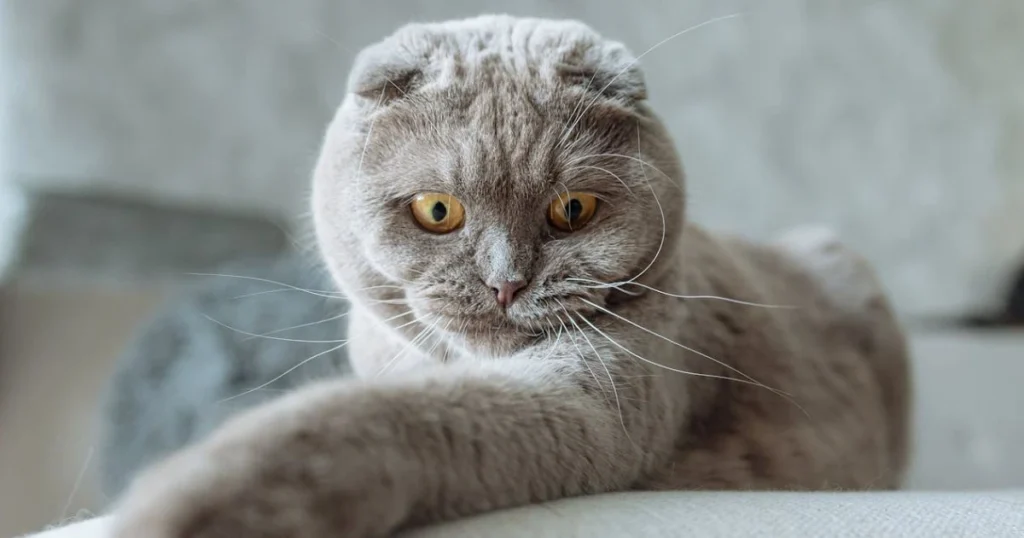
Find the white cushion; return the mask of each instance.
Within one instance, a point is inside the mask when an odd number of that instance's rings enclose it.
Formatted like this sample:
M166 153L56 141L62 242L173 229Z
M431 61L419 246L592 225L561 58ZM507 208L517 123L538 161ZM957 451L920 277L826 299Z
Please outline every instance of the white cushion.
M999 538L1024 536L1024 490L967 493L935 492L835 493L769 493L705 492L623 493L565 500L544 505L497 512L478 517L407 533L408 538L532 537L539 538L600 537L744 537L797 538L889 536L930 538L952 536ZM106 538L109 520L102 518L35 535L31 538Z

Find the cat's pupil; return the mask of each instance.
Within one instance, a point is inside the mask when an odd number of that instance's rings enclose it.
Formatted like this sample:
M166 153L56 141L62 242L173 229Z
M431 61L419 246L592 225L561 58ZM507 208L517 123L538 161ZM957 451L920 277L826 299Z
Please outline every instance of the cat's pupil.
M573 199L565 206L565 212L570 222L575 221L579 217L582 212L583 208L582 203L577 199Z
M442 222L446 217L448 212L446 206L441 202L437 200L431 209L431 216L435 222Z

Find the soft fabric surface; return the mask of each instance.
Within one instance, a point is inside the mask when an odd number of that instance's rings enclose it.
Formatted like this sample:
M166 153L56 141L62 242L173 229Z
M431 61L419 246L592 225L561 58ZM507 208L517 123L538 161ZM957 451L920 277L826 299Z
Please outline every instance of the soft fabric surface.
M307 292L298 290L328 290L331 284L321 268L303 256L296 255L273 259L254 259L218 267L216 276L194 276L195 285L176 289L172 297L139 331L119 360L102 413L103 430L97 453L104 494L115 499L139 469L163 456L201 438L233 414L273 398L308 381L348 373L347 357L339 342L344 342L346 302L319 291Z
M1024 490L974 493L902 492L884 493L630 493L566 500L546 505L499 512L406 534L409 538L530 537L540 538L600 537L763 537L767 538L874 537L981 537L992 538L1024 536ZM37 535L32 538L106 538L109 520L100 519Z

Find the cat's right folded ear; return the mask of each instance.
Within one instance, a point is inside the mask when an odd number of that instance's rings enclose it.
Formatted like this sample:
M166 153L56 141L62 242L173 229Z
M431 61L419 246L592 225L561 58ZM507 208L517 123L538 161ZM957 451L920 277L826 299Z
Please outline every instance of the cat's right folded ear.
M647 89L643 74L634 55L621 43L590 36L571 51L557 66L557 72L563 82L580 87L587 92L607 98L633 103L647 99Z
M361 97L383 104L405 96L412 92L423 82L423 67L421 59L402 53L399 48L388 42L383 42L365 49L357 55L348 82L348 91Z

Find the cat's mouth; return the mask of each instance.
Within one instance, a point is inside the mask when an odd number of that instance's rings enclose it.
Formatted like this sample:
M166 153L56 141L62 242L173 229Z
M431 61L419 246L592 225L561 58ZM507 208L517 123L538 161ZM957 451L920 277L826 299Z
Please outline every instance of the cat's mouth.
M551 335L572 329L576 324L581 323L581 317L588 317L595 312L594 307L586 301L571 297L519 303L514 303L505 309L495 309L489 312L477 312L470 314L459 312L437 311L431 312L430 316L439 320L438 325L445 327L444 331L454 334L471 335L512 335L532 337Z

